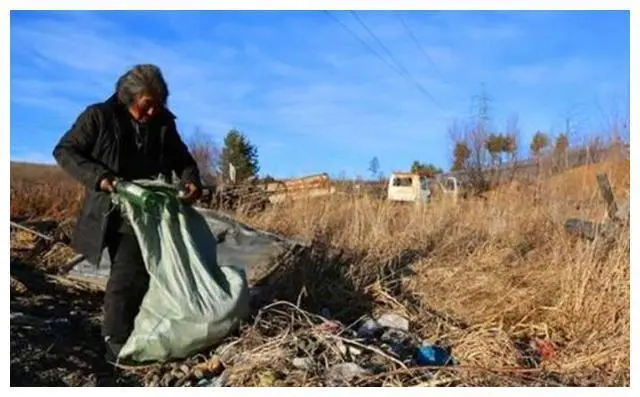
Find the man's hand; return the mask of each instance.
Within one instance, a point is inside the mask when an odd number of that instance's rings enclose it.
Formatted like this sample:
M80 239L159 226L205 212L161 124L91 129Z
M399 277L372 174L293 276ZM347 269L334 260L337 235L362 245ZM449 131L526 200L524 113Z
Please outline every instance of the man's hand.
M193 204L201 195L201 189L197 188L195 184L191 183L186 183L184 193L181 197L181 199L184 203L189 204Z
M102 191L109 193L113 193L115 189L114 188L112 180L109 178L103 178L100 182L99 186Z

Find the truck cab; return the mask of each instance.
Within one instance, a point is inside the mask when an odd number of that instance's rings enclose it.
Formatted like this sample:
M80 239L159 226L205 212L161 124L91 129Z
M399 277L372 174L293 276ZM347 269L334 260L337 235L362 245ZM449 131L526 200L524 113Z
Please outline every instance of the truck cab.
M432 181L427 175L416 173L393 172L388 180L387 197L388 201L405 202L428 203L432 195L431 186Z

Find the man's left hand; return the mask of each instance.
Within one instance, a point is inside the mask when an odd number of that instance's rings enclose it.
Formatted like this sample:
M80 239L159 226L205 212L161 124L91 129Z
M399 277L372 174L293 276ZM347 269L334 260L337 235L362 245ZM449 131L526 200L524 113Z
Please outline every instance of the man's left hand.
M201 191L195 184L191 183L187 183L184 190L184 194L181 198L182 201L187 204L192 204L199 198L200 198L202 192Z

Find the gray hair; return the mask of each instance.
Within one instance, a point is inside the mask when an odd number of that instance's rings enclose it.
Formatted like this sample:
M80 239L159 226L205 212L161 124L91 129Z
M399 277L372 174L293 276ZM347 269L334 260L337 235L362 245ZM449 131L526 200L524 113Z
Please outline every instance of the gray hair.
M169 95L168 87L166 82L159 67L152 64L141 64L136 65L119 78L116 84L116 93L119 100L126 105L130 106L138 96L146 94L151 95L161 101L164 106Z

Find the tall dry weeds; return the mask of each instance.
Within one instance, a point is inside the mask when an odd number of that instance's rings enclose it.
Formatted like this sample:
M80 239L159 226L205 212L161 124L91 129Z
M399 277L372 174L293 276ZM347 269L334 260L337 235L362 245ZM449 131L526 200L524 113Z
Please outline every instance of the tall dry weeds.
M628 197L628 160L626 166L614 163L572 171L561 184L557 179L543 183L541 200L534 201L531 188L521 186L492 193L486 201L464 201L457 204L438 202L427 206L399 205L365 197L342 196L291 203L247 219L255 226L311 240L320 236L336 252L349 252L349 262L340 264L354 287L373 296L376 301L374 310L397 309L411 317L413 329L428 341L445 340L452 345L455 356L464 364L484 368L512 368L522 365L520 342L538 338L554 343L555 355L541 364L562 375L564 384L629 385L630 344L629 229L622 229L613 241L579 241L565 234L562 226L569 214L593 219L604 215L604 207L597 190L595 171L609 172L618 200ZM583 179L579 194L574 191L571 200L563 201L558 194L573 182L567 179ZM320 279L326 295L315 299L331 300L331 280ZM314 282L310 274L306 282Z
M77 212L84 193L82 187L59 168L54 166L19 163L11 163L10 170L10 218L51 218L62 220L74 216Z
M629 197L629 162L616 161L569 172L531 186L514 184L489 194L486 200L463 200L458 203L436 202L426 206L399 205L372 198L342 195L280 205L254 216L237 215L254 226L315 242L316 254L279 280L280 298L312 302L315 309L326 306L352 320L366 311L398 310L410 318L412 330L426 340L446 342L452 346L455 357L466 367L492 372L494 379L471 371L463 384L511 384L501 371L526 366L522 361L523 346L538 338L553 343L555 354L538 364L555 374L554 381L563 384L590 385L628 385L630 377L630 244L628 228L621 230L613 241L580 241L566 235L562 226L565 219L572 216L598 220L605 212L597 190L595 171L608 172L618 200ZM77 186L52 182L48 186L12 180L11 216L45 217L50 216L66 217L75 213L80 194Z

